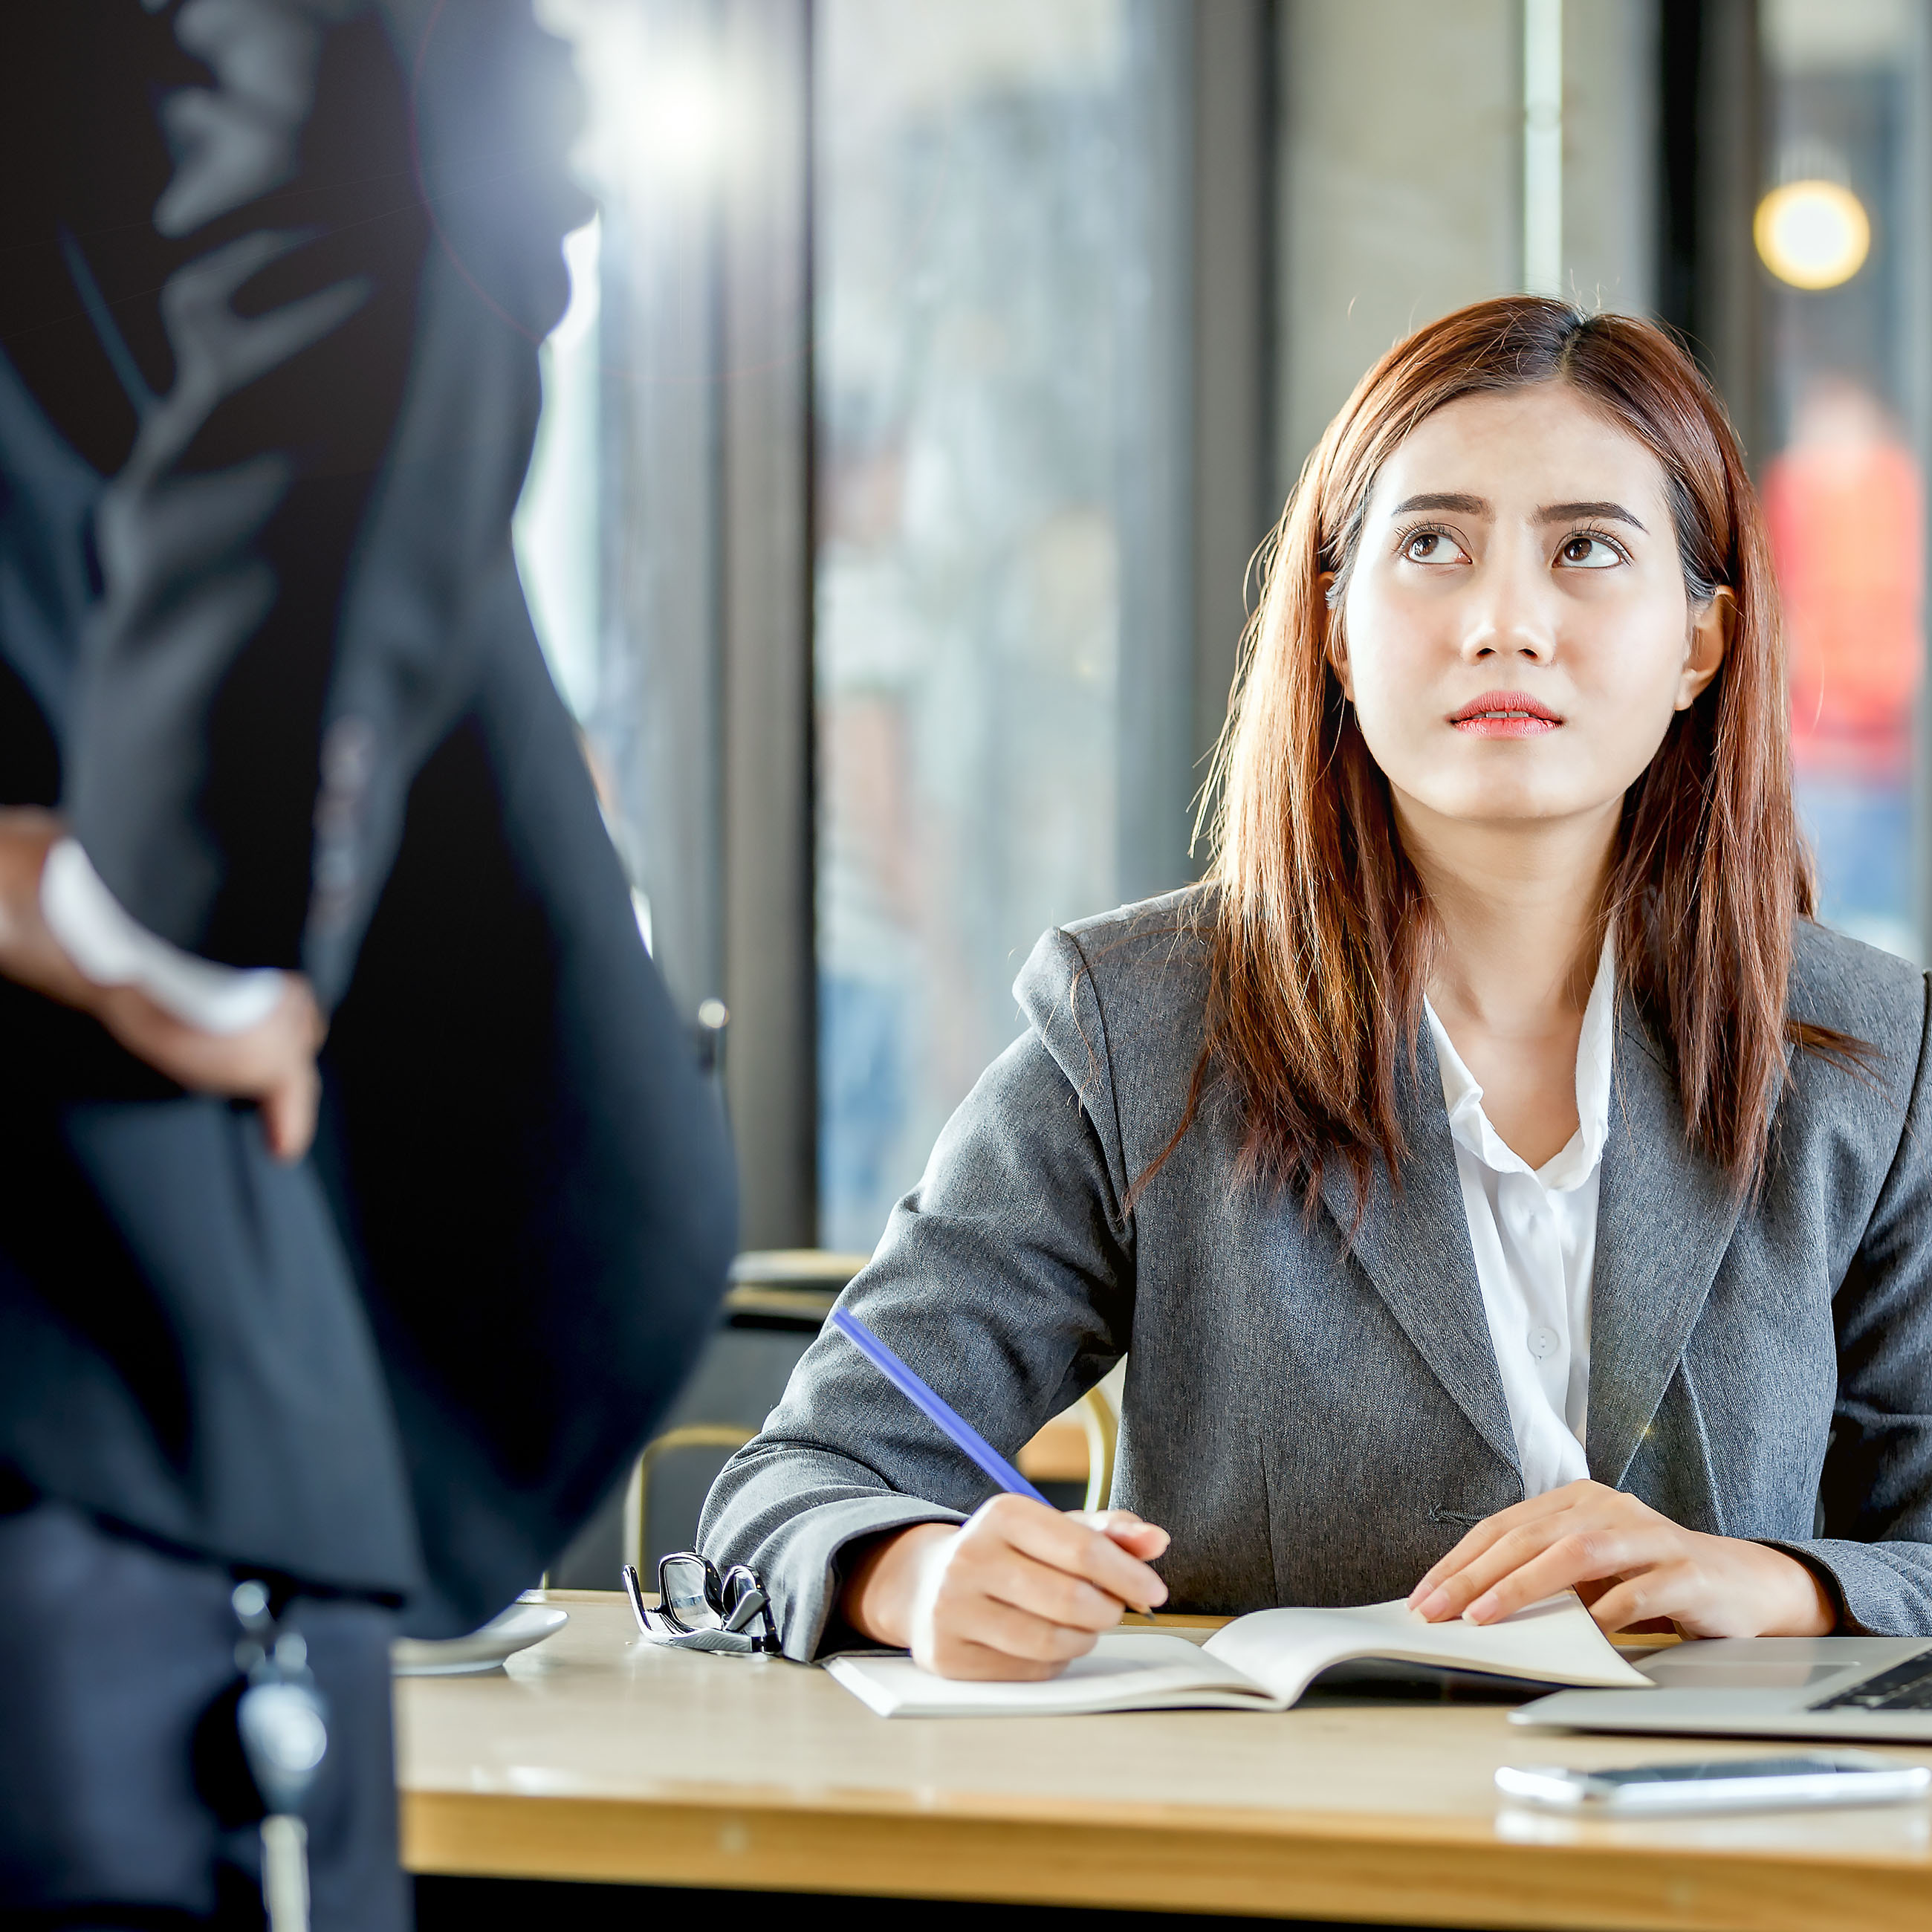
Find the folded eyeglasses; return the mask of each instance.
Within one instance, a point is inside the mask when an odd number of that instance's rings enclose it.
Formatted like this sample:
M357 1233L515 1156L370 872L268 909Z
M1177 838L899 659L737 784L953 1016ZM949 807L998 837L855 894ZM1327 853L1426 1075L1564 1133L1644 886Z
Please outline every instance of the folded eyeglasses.
M652 1642L678 1648L730 1654L780 1654L781 1645L765 1588L753 1571L743 1564L734 1565L722 1575L710 1560L696 1552L682 1552L664 1556L658 1565L658 1606L654 1611L646 1605L637 1568L626 1563L620 1570L621 1580L641 1633Z

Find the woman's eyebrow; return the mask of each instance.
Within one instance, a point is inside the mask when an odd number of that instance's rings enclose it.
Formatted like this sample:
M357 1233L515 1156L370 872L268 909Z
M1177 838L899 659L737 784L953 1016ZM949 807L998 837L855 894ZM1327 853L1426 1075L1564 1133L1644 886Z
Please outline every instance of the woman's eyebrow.
M1540 525L1586 518L1620 520L1630 525L1640 532L1648 534L1646 526L1630 511L1612 501L1574 501L1544 506L1537 512L1535 520Z
M1416 511L1446 510L1474 516L1489 516L1492 512L1489 500L1477 496L1460 493L1427 493L1412 496L1392 507L1390 514L1398 515Z

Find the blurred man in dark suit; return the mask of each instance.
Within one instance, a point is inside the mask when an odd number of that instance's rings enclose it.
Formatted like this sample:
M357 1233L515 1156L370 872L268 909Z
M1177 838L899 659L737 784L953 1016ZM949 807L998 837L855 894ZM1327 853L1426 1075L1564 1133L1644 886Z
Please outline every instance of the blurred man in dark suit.
M235 1736L242 1658L315 1684L327 1706L328 1748L303 1799L317 1927L400 1926L388 1724L388 1640L471 1628L535 1577L628 1463L707 1331L731 1246L735 1208L724 1125L638 938L626 886L522 603L508 536L539 404L536 350L566 298L559 240L588 212L562 167L575 110L566 55L511 0L16 0L0 71L0 1910L64 1924L256 1924L258 1790Z

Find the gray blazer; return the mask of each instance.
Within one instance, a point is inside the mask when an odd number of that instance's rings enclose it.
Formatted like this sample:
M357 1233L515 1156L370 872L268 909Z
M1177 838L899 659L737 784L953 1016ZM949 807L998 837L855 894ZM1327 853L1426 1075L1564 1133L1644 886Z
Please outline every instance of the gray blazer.
M941 1134L921 1183L896 1209L876 1256L845 1293L852 1309L1007 1455L1129 1354L1114 1502L1168 1528L1170 1606L1229 1613L1278 1604L1351 1604L1402 1595L1472 1523L1523 1498L1514 1438L1483 1308L1433 1052L1426 1029L1401 1101L1410 1155L1399 1193L1378 1171L1355 1238L1352 1185L1336 1175L1312 1218L1292 1196L1237 1181L1232 1109L1210 1104L1130 1211L1123 1199L1178 1125L1202 1035L1205 952L1179 894L1045 934L1016 983L1028 1030L988 1070ZM1764 1540L1807 1557L1834 1582L1851 1631L1932 1634L1932 1096L1928 1096L1927 977L1895 959L1808 924L1798 934L1790 1010L1870 1042L1881 1058L1869 1074L1802 1058L1780 1097L1772 1168L1754 1202L1688 1145L1668 1063L1628 1003L1620 1013L1596 1247L1587 1450L1591 1473L1696 1530ZM700 1536L714 1559L750 1563L771 1586L789 1654L806 1658L849 1637L832 1619L842 1549L854 1538L925 1520L958 1520L987 1498L987 1480L830 1330L805 1355L760 1435L731 1459L709 1496Z

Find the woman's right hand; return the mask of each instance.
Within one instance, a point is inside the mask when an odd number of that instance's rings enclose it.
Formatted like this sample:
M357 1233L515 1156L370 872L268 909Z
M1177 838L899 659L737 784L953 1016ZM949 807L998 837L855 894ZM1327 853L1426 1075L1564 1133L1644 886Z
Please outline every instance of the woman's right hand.
M840 1606L847 1622L878 1643L910 1650L916 1663L940 1676L963 1678L1040 1680L1055 1676L1067 1661L1091 1650L1099 1635L1118 1622L1124 1607L1152 1609L1166 1600L1166 1586L1148 1564L1168 1547L1168 1533L1126 1511L1063 1514L1022 1496L1000 1495L984 1504L964 1526L925 1523L880 1537L860 1556L844 1587Z

